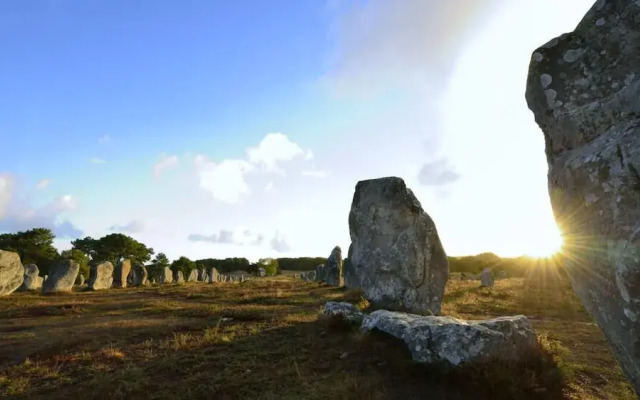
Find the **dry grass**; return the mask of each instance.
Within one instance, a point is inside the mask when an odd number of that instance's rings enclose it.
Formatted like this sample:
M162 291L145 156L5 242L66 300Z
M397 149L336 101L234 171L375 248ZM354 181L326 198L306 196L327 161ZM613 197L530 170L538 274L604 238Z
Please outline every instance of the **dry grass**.
M360 293L279 277L234 284L205 284L167 285L98 292L76 292L64 295L47 296L31 293L16 293L0 299L0 391L0 397L40 399L69 398L124 399L427 399L554 399L630 399L634 397L601 334L575 298L567 283L561 280L529 282L518 279L499 280L493 289L480 289L477 282L449 281L443 313L464 318L484 318L507 314L526 314L539 332L541 351L523 365L487 365L447 374L414 365L403 344L380 335L360 333L357 329L318 316L322 306L327 300L348 300L364 309L370 306Z

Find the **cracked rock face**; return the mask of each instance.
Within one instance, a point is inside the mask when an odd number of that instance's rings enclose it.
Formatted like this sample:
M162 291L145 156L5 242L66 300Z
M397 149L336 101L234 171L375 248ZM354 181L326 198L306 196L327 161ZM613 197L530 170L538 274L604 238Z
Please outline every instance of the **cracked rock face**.
M448 262L434 223L411 190L407 188L403 180L395 176L377 179L361 181L357 183L349 217L349 223L351 242L345 274L345 285L350 288L359 288L363 290L367 299L384 308L395 310L406 310L418 313L429 312L440 315L442 301L449 270Z
M47 294L47 293L70 292L75 282L79 272L79 265L71 260L66 260L50 266L48 277L44 282L42 288L42 293Z
M624 370L640 393L640 78L640 1L598 0L573 32L560 36L534 51L530 65L526 95L527 102L545 136L550 196L556 219L565 237L566 266L574 289L585 307L603 330Z
M91 265L88 283L89 290L96 290L109 289L112 285L113 281L113 277L114 267L112 263L108 261L97 263Z
M361 326L362 331L377 330L393 336L405 342L410 350L413 360L421 364L452 367L479 362L485 362L495 360L519 360L536 348L536 336L527 318L521 315L501 317L493 319L476 321L466 321L450 317L436 316L423 316L383 310L378 310L366 316Z
M0 250L0 296L11 294L23 284L25 269L22 264L18 253Z
M20 290L24 291L41 289L43 281L43 278L39 276L39 270L36 264L28 264L24 265L24 269L23 282L20 288Z

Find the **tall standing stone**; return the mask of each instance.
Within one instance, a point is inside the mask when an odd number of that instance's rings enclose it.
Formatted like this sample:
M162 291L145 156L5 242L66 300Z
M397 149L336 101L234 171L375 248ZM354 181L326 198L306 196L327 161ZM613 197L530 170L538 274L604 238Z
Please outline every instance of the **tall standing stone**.
M383 307L390 309L408 310L417 313L430 312L436 315L440 314L442 301L449 270L447 258L434 223L411 190L407 188L403 180L396 177L387 177L378 179L359 181L356 187L349 216L350 237L352 242L348 254L350 271L345 275L349 278L345 283L348 288L361 288L369 300Z
M84 285L85 281L85 278L83 274L78 274L77 278L76 279L76 285L80 286Z
M28 264L24 266L23 284L19 287L21 291L24 291L41 289L42 285L44 279L39 276L39 270L36 264Z
M173 276L173 281L176 283L185 283L185 281L184 276L182 271L176 271Z
M325 280L325 266L324 264L320 264L316 266L315 273L315 281L320 282L324 282Z
M217 269L215 267L211 267L208 273L209 283L220 282L221 276Z
M550 197L556 220L564 235L566 268L575 291L585 307L604 332L625 372L640 394L640 266L640 6L637 1L599 0L589 11L573 32L559 36L533 52L529 72L525 99L545 137Z
M141 264L135 264L132 270L134 273L133 285L138 286L148 285L148 274L147 270L145 266Z
M90 267L90 271L88 283L89 290L96 290L109 289L112 285L113 281L113 277L114 267L112 263L107 261L97 263L92 263Z
M187 281L190 282L197 282L198 280L198 272L196 269L192 269L189 274L187 278Z
M494 281L493 270L490 268L485 268L482 272L480 278L482 287L493 287L494 285Z
M343 277L343 264L341 248L337 245L332 251L324 266L324 280L328 285L333 286L342 286L344 282Z
M0 250L0 296L10 294L19 288L23 284L25 270L22 264L18 253Z
M117 265L114 271L113 287L120 288L127 288L127 278L130 272L131 268L131 261L128 259L122 259Z
M172 283L173 281L173 274L170 268L168 267L164 267L164 268L161 272L159 283Z
M70 292L76 280L79 270L79 265L71 260L66 260L57 263L50 267L49 270L48 279L43 283L42 290L43 294L62 292Z

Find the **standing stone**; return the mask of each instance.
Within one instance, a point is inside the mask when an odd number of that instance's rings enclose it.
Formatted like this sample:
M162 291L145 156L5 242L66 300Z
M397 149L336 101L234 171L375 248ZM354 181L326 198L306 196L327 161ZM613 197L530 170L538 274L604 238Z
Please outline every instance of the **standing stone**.
M198 270L194 269L190 271L190 272L187 279L188 282L197 282L198 280Z
M83 274L78 274L77 279L76 277L76 282L75 282L77 286L81 286L84 285L85 281L85 278Z
M147 270L145 266L141 264L135 264L133 267L132 271L134 272L133 282L132 284L136 286L140 286L147 285L148 283L148 274Z
M25 269L20 260L18 253L0 250L0 296L8 295L18 289L22 284L24 279Z
M39 272L37 265L33 264L24 265L24 269L23 282L19 290L22 291L34 290L41 289L43 281L42 277L38 276Z
M174 282L180 284L185 282L184 276L182 271L177 271L174 273L173 280Z
M161 273L159 280L160 283L172 283L173 281L173 274L170 268L169 267L165 267L163 271Z
M332 251L324 267L324 272L325 276L324 279L327 284L331 286L341 286L344 284L343 277L343 266L341 248L337 245Z
M491 268L485 268L482 272L480 277L481 283L481 287L492 287L494 286L494 282L493 271Z
M200 268L198 269L197 270L197 280L201 282L205 282L207 280L206 277L206 271L204 268Z
M545 138L550 198L556 220L563 232L565 263L574 291L605 334L625 372L640 394L640 266L640 7L637 1L599 0L589 11L573 32L560 36L534 51L529 70L526 99Z
M209 283L220 282L220 275L218 271L215 267L211 267L208 273Z
M117 288L127 288L127 278L131 269L131 261L128 259L124 259L119 262L114 271L113 286Z
M311 282L315 281L316 275L316 271L314 270L310 271L309 271L301 273L300 276L301 279L306 282Z
M325 280L325 266L324 264L320 264L316 267L315 274L315 281L320 282L324 282Z
M134 285L134 281L138 278L136 278L135 265L129 272L128 276L127 277L127 284L128 286L132 286Z
M258 270L258 276L263 277L267 276L266 275L266 271L263 267L259 267Z
M90 266L90 271L88 283L89 290L96 290L109 289L112 285L113 281L113 277L114 267L112 263L107 261L103 261L105 262L95 263Z
M62 292L70 292L76 280L79 270L79 265L71 260L67 260L54 264L49 270L48 279L43 283L42 292L43 294Z
M352 241L348 255L350 272L346 274L349 279L345 285L350 288L361 288L368 300L380 306L390 309L407 310L418 313L429 311L436 315L440 314L444 290L449 271L447 258L434 223L411 190L407 188L403 180L394 176L377 179L361 181L357 183L349 217L350 236Z

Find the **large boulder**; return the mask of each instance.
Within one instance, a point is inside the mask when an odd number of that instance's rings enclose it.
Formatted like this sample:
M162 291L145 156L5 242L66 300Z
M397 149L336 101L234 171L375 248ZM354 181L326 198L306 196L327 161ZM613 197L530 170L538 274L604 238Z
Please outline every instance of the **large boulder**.
M556 220L563 233L566 268L574 289L582 303L604 332L625 372L640 394L640 276L640 7L637 1L599 0L589 11L573 32L559 36L533 52L527 81L526 100L544 134L548 167L548 180L551 202Z
M208 273L208 281L209 283L220 282L221 280L221 276L217 269L214 267L210 267Z
M343 264L341 248L337 245L332 251L324 266L324 280L328 285L333 286L342 286L344 282L343 277Z
M198 270L194 269L190 271L190 272L187 279L188 282L197 282L198 280Z
M22 291L35 290L41 289L44 279L39 276L39 270L36 264L28 264L24 266L23 282L19 289Z
M89 280L88 281L88 286L90 290L96 290L109 289L112 285L113 281L113 277L114 267L112 263L108 261L97 263L93 263L90 268Z
M466 321L450 317L438 316L423 316L383 310L378 310L366 316L360 327L364 331L377 330L393 336L405 342L410 350L413 360L423 364L450 367L497 360L514 361L525 358L537 347L536 336L527 318L521 315L501 317L493 319L476 321Z
M114 270L113 287L120 288L127 288L127 278L131 270L131 261L128 259L124 259L119 262Z
M76 280L79 270L79 265L71 260L65 260L52 265L49 269L48 278L44 282L42 288L42 293L46 294L51 293L66 292L70 292Z
M0 296L10 294L19 288L23 284L25 270L22 264L18 253L0 250Z
M145 266L141 264L135 264L132 269L134 273L133 280L132 284L135 286L140 286L147 285L148 283L148 274L147 270Z
M480 276L481 284L482 287L493 287L494 285L494 281L493 270L490 268L485 268L482 272Z
M361 181L357 183L349 217L349 224L351 240L348 256L349 261L346 286L350 288L359 288L363 290L367 299L380 306L394 310L407 310L419 313L430 312L436 315L440 314L445 285L448 278L449 269L446 255L433 222L411 190L407 188L403 180L395 176L377 179Z
M161 272L159 280L159 283L172 283L173 281L173 273L169 267L165 267Z

